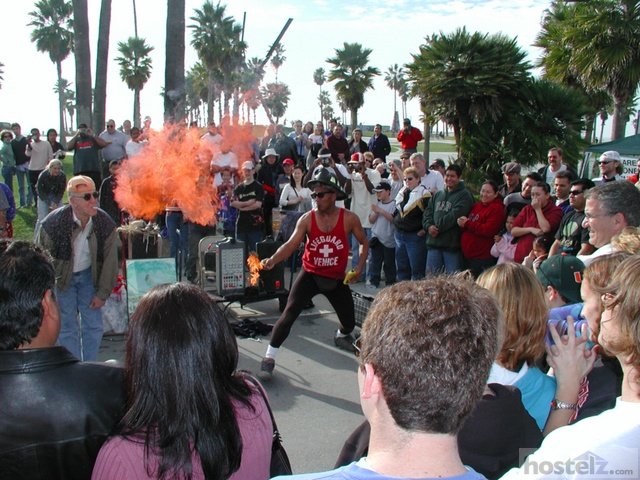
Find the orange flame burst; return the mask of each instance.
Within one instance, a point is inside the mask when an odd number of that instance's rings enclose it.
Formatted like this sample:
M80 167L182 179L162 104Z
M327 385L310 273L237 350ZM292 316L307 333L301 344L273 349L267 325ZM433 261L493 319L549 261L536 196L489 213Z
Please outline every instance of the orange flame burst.
M250 275L249 282L251 286L256 286L258 283L260 275L260 271L264 268L259 258L255 253L250 253L247 259L247 263L249 270Z
M116 200L122 209L127 211L135 217L151 221L168 206L178 206L187 220L203 225L214 225L219 204L219 197L210 171L212 158L219 154L219 149L200 141L200 131L167 124L162 131L151 131L148 145L135 157L125 160L117 174ZM253 138L250 125L226 125L222 132L225 143L237 156L239 165L250 157Z

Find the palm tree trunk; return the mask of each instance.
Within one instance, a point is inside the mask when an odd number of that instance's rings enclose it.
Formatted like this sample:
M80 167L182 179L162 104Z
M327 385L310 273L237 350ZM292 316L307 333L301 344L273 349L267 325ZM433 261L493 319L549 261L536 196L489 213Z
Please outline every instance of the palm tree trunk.
M184 114L185 82L185 0L167 0L167 11L165 55L165 77L164 100L164 114L165 120L174 122Z
M137 15L136 0L132 0L133 6L134 27L134 30L135 38L138 38L138 32Z
M60 142L66 150L66 138L65 117L64 113L65 109L64 92L65 88L62 88L62 83L61 62L57 60L56 64L58 83L58 91L59 113Z
M396 124L397 112L397 105L396 100L397 102L397 97L395 89L393 91L394 98L393 101L393 115L392 132L397 134L397 130L400 126Z
M357 109L354 108L350 110L351 122L351 131L353 131L356 127L357 129Z
M92 121L91 115L92 107L92 91L91 72L88 17L87 8L87 0L73 0L73 9L74 47L76 78L76 98L77 118L78 124L83 123L90 125Z
M134 124L139 125L140 123L140 89L136 88L134 90L134 97L133 114Z
M625 137L626 123L627 123L626 114L626 106L628 102L626 97L620 96L614 96L614 108L612 122L612 140L621 139Z
M214 88L215 81L212 70L208 75L207 103L208 116L207 119L208 122L212 122L214 120L213 115L214 117L214 104L215 86Z
M111 10L111 0L102 0L100 13L99 30L96 62L96 74L94 94L93 125L96 133L104 131L105 121L107 78L110 28Z
M585 129L584 140L589 143L592 143L592 139L594 127L594 122L596 115L594 114L587 114L585 117Z

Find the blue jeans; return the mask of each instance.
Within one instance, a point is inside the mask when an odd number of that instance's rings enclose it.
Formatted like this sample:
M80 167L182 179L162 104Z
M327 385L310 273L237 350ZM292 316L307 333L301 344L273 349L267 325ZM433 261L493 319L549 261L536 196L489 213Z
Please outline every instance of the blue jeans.
M245 259L248 258L249 253L256 252L256 244L264 239L263 233L261 229L255 229L246 232L242 232L236 231L236 239L240 241L244 242L244 249Z
M392 285L396 280L396 272L395 247L386 247L382 243L369 250L369 263L368 261L370 283L375 286L378 287L380 283L381 274L380 273L384 262L385 284L387 286Z
M73 273L72 279L67 289L63 291L56 289L56 294L60 311L61 328L58 339L58 344L68 349L74 356L83 361L96 361L103 333L103 329L101 309L93 309L89 306L96 293L92 280L91 267L82 271Z
M3 166L2 169L2 174L4 181L4 182L9 188L13 193L13 177L16 173L16 167L14 166Z
M396 230L395 234L396 248L397 281L410 280L418 280L424 278L425 272L426 245L424 236L420 237L416 232L405 232Z
M184 220L182 212L176 211L168 211L166 214L166 226L170 249L170 256L176 260L176 266L178 266L178 260L177 258L178 252L181 252L181 256L183 264L186 264L188 252L188 223Z
M354 235L352 233L350 240L350 245L352 253L352 259L351 263L352 269L355 269L359 261L360 254L359 251L359 243ZM367 279L367 265L366 261L363 270L360 277L362 279ZM367 239L371 239L371 228L364 228Z
M462 269L462 256L460 251L450 251L433 247L428 249L426 266L427 272L431 274L448 273L456 273Z
M19 195L19 203L21 207L32 204L33 197L29 182L28 175L28 164L24 164L16 167L16 174L18 183ZM25 185L26 187L26 197L25 194Z

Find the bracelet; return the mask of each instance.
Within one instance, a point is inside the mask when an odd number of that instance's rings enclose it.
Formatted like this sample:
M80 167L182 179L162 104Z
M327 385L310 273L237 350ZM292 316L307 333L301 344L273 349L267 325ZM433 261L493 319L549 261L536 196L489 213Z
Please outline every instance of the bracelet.
M568 403L561 401L557 399L553 399L550 404L552 410L577 410L579 404L575 403Z

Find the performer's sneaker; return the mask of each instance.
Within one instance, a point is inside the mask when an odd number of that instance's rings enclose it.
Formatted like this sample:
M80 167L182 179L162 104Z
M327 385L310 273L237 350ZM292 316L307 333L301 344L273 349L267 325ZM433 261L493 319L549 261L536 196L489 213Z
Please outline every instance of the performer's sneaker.
M275 367L275 359L266 357L262 359L260 371L261 371L261 378L266 379L273 377L273 371Z
M334 336L334 342L337 347L344 350L354 353L355 349L354 344L355 340L351 334L344 336Z

